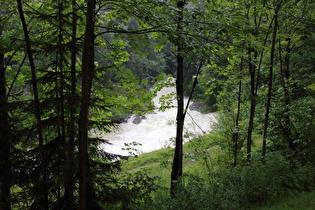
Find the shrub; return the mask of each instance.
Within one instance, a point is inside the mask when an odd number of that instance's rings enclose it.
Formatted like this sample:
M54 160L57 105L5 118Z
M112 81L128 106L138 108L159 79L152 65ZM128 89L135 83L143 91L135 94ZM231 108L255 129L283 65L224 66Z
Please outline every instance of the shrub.
M189 175L187 184L182 186L180 191L173 199L161 194L153 203L146 204L142 209L220 209L239 209L274 201L278 199L282 196L286 196L294 193L298 191L306 191L314 189L314 167L310 165L298 166L287 160L280 155L276 154L271 154L263 160L260 158L254 159L250 164L231 168L226 168L219 173L215 174L211 174L211 177L205 178L201 178L197 176Z

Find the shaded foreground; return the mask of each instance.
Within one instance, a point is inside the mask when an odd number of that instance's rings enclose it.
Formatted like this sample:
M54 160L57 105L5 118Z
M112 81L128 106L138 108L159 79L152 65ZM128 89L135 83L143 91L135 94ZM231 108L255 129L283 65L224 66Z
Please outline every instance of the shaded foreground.
M135 199L132 205L128 204L128 208L143 209L262 209L294 209L294 204L290 201L292 197L296 196L297 202L301 202L305 203L306 209L311 209L315 202L310 202L309 195L312 195L314 187L314 167L308 164L302 166L296 162L294 167L292 167L292 162L286 159L280 154L276 153L268 155L264 161L254 155L251 164L244 162L233 168L229 160L229 154L225 149L223 144L216 141L216 133L211 134L194 139L184 145L184 161L183 182L180 193L177 194L175 198L170 198L169 193L168 186L170 179L169 175L171 166L172 149L163 149L149 153L143 154L136 158L132 158L124 164L123 169L124 173L131 177L139 177L145 175L151 178L151 182L147 182L143 189L143 193L147 195L147 199L140 201ZM114 208L120 208L125 205L116 203ZM260 145L256 145L253 152L257 152ZM286 200L289 196L290 200Z

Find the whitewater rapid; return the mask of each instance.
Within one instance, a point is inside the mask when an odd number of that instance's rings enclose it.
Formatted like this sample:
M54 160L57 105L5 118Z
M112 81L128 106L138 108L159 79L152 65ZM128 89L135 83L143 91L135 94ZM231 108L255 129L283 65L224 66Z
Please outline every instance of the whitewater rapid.
M127 122L120 124L118 128L113 130L109 133L102 133L101 138L108 140L112 145L104 144L100 146L104 151L115 154L124 155L133 155L150 152L156 150L167 147L173 147L176 134L176 116L177 110L176 105L177 103L175 97L171 101L172 108L162 111L157 110L153 113L146 114L139 124L134 124L133 122L136 116L131 116ZM211 127L215 120L216 113L203 114L197 111L189 109L186 115L184 127L184 141L187 141L193 138L211 131ZM175 87L165 87L159 91L153 101L156 107L160 107L159 99L164 95L175 92ZM128 148L134 148L131 150L125 150ZM187 103L187 98L184 102ZM136 141L136 144L132 143ZM126 146L127 143L130 146Z

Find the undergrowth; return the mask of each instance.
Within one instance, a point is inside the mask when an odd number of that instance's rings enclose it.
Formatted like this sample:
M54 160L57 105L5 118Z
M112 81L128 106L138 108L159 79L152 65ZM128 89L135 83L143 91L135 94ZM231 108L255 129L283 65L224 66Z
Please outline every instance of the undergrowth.
M215 142L216 138L216 134L211 134L194 139L184 145L184 157L183 176L181 188L174 198L169 197L170 174L173 150L168 148L140 155L132 158L124 164L122 173L126 174L130 177L138 177L137 182L142 183L140 173L154 178L147 182L148 178L145 178L146 187L142 189L141 193L146 196L146 199L133 197L134 201L130 202L130 205L124 205L124 209L163 209L167 210L176 209L249 209L255 207L274 203L284 197L293 196L298 192L309 192L314 190L315 171L313 166L309 164L301 165L293 160L288 160L279 153L269 153L264 160L259 156L253 154L251 163L247 163L241 159L236 167L232 167L230 154L226 149ZM136 202L137 199L141 201Z

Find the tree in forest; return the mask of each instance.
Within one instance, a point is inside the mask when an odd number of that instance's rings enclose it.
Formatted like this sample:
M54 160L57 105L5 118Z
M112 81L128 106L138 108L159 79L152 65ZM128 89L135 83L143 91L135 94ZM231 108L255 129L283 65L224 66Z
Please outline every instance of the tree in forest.
M263 147L261 151L263 156L268 154L267 150L274 151L280 151L287 156L296 157L301 153L297 150L302 144L310 144L310 139L304 137L310 135L303 132L309 129L301 129L300 125L308 126L296 117L299 111L300 119L311 119L312 112L308 104L313 100L306 87L309 80L301 78L310 66L304 64L309 63L304 61L302 66L299 54L306 51L302 49L309 40L304 26L309 24L312 16L309 10L310 2L306 1L293 7L294 2L276 1L260 1L249 5L242 2L226 5L230 10L225 14L235 14L231 16L227 15L223 18L230 26L220 27L226 30L227 43L231 46L224 46L223 50L226 54L229 65L220 73L227 76L221 92L218 98L220 102L219 107L224 109L224 112L236 114L235 132L230 132L234 143L234 162L237 158L237 146L239 152L243 146L240 137L236 147L235 137L246 132L247 146L246 144L247 161L251 160L253 137L261 135L263 140ZM294 8L295 17L288 16L288 11ZM229 103L232 96L238 103ZM308 111L302 114L297 106ZM241 112L230 109L231 105ZM247 17L245 25L241 20ZM306 59L312 52L308 51L308 56L302 56ZM241 86L235 82L232 81L241 81ZM300 79L307 83L299 83ZM248 120L246 126L243 120ZM220 7L223 12L225 7ZM235 80L236 74L240 75ZM238 96L233 93L238 91Z
M266 140L268 128L269 120L269 113L271 102L272 92L273 78L274 58L277 35L278 25L278 13L280 9L281 4L280 3L275 5L274 12L274 16L273 20L274 24L273 25L272 42L270 52L270 63L268 79L268 92L267 96L266 107L264 123L263 135L262 150L262 156L265 157L266 153Z
M39 188L41 193L36 199L34 205L44 209L48 209L48 190L47 186L48 186L47 168L47 163L46 152L44 148L44 140L42 124L41 108L38 90L35 64L30 39L22 5L22 2L19 0L17 0L18 8L24 34L26 50L29 60L32 78L32 84L34 96L34 103L35 105L34 114L36 118L37 128L37 132L40 155L40 159L42 163L40 171L40 184Z
M183 143L183 139L184 117L184 101L183 78L184 69L183 45L183 41L179 35L176 45L177 45L177 66L176 89L177 107L176 126L176 138L174 156L171 175L171 195L175 196L178 186L181 182L182 177L182 173ZM179 32L182 28L183 14L183 9L187 1L178 1L177 4L178 10L179 8L177 19L177 25Z
M184 108L183 97L188 96L191 102L193 92L197 91L197 99L203 100L214 110L214 104L223 114L219 117L224 123L221 130L226 141L222 148L227 149L234 166L243 159L252 160L252 146L256 136L263 137L262 155L268 157L268 151L282 152L292 159L297 159L306 164L315 154L312 150L315 144L313 136L314 102L313 50L314 20L310 1L304 0L295 5L296 1L211 1L207 2L183 1L121 1L117 2L89 0L85 1L64 0L35 2L16 0L18 13L5 2L0 10L0 144L0 184L0 204L5 209L20 208L22 204L27 208L53 209L96 208L107 202L122 202L125 207L137 197L128 196L130 189L114 176L123 158L106 152L106 141L92 135L94 130L109 132L109 127L123 120L128 113L142 114L154 109L151 100L155 93L149 91L161 73L171 73L176 79L177 100L178 104L176 142L171 178L171 194L175 196L183 176L183 140L184 122L189 103ZM100 144L105 144L104 149L100 149ZM242 145L247 139L247 145Z
M85 29L82 58L82 89L81 104L79 121L79 127L80 131L79 138L79 208L82 209L95 208L94 204L95 200L93 193L92 187L89 179L88 148L89 142L88 133L89 129L88 122L89 119L88 114L89 107L92 82L94 71L94 36L95 18L94 20L96 3L95 0L88 0L87 3L86 24Z
M306 154L310 154L308 149L304 148L310 146L312 141L309 133L312 129L312 125L305 122L313 117L313 111L310 105L313 101L312 92L307 88L310 84L309 76L309 71L312 65L309 59L313 55L313 50L309 48L312 39L308 34L314 33L310 24L314 17L310 8L312 3L308 1L301 1L299 5L294 6L294 2L291 1L287 2L282 2L281 8L278 19L278 39L276 45L276 50L278 57L278 70L275 75L275 81L274 85L279 88L275 88L274 95L279 96L278 100L272 100L274 106L279 108L270 111L271 117L270 121L269 136L272 145L271 149L281 151L284 155L290 159L301 159L305 164ZM290 13L295 15L289 15Z
M210 57L208 53L209 48L206 44L206 42L213 37L199 36L200 31L208 30L208 28L196 29L195 26L201 23L194 23L194 14L198 15L199 13L192 9L190 19L184 21L184 12L186 1L177 1L177 12L175 21L176 25L176 31L175 36L170 34L170 38L174 43L177 48L176 55L176 61L177 65L176 72L176 93L177 105L176 128L175 148L171 176L171 184L170 191L172 196L175 196L181 182L183 170L183 137L185 117L188 111L189 106L196 88L203 64L206 57ZM192 83L187 69L195 69L189 66L186 70L184 59L186 56L191 64L192 63L196 65L196 71ZM185 87L189 87L188 94L188 100L186 106L184 106ZM191 27L184 28L184 25L188 25ZM185 81L188 81L190 85L185 84ZM196 10L198 10L199 6L196 6Z
M7 93L7 86L5 72L6 74L6 68L4 59L4 55L6 51L4 48L4 43L0 45L0 143L1 147L0 148L0 169L1 173L0 178L0 209L6 210L11 208L10 201L11 192L10 194L11 184L11 175L10 154L10 150L11 140L10 142L11 135L10 133L11 129L9 121L9 111ZM5 23L5 18L2 9L0 9L0 38L3 34L3 31Z
M26 206L45 209L54 207L74 209L78 205L76 196L78 177L77 157L82 153L77 152L79 132L79 107L79 97L81 89L77 84L81 75L77 69L82 64L77 61L81 53L81 45L84 21L82 17L85 9L84 1L61 1L29 2L16 1L20 16L13 15L7 16L14 32L12 38L16 46L16 52L12 53L12 60L1 48L1 65L7 69L1 67L1 87L5 87L5 76L9 77L10 86L8 92L9 101L14 105L12 109L1 109L4 114L9 111L14 120L4 117L0 120L11 122L14 132L9 137L16 140L12 148L14 152L14 160L12 165L14 176L20 179L12 179L12 185L22 190L13 194L13 206L19 206L22 199ZM131 97L126 100L118 100L112 90L108 89L104 91L102 68L97 68L97 81L93 84L90 76L88 91L88 103L90 110L88 118L88 130L96 127L106 130L110 119L111 111L108 107L117 107L119 103L128 102L128 110L134 109L135 104L144 101L139 99L131 102ZM120 166L116 156L99 150L98 145L106 141L94 138L89 135L89 146L85 147L89 152L87 169L88 173L88 188L90 197L93 185L102 186L102 189L110 189L107 182L114 182L112 175ZM121 46L122 40L117 39L109 42L110 47L104 46L113 52L104 55L112 65L105 65L106 68L116 69L127 60L124 50ZM148 97L144 90L138 94L134 91L144 86L132 87L137 81L130 80L130 71L125 71L120 77L121 86L132 93L133 98L142 94L146 101L153 97ZM11 184L7 179L8 173L1 173L3 179L6 183L1 190L9 192L8 188ZM6 107L8 99L2 98L1 106ZM111 10L111 4L99 5L101 7ZM101 193L97 192L98 199L106 202ZM8 151L9 144L5 144L1 151ZM111 103L105 102L106 95L110 95ZM147 102L142 106L138 106L138 109L144 108L148 109ZM106 22L100 21L97 27L101 28ZM89 60L88 68L94 65L94 61ZM12 129L1 129L1 132L8 132ZM6 171L9 171L8 162L5 162ZM107 171L106 178L99 176ZM1 138L1 141L8 141L10 138ZM113 189L109 194L116 194ZM8 61L6 67L3 61ZM107 33L114 33L109 29ZM2 194L4 199L8 195ZM90 91L93 85L94 91ZM17 32L21 29L22 34ZM6 152L2 153L8 157ZM0 125L8 126L4 123Z
M77 67L76 69L77 62L76 60L78 51L77 46L77 30L78 16L75 11L78 9L76 1L72 0L71 4L72 12L71 22L72 26L71 41L71 45L70 66L70 75L71 80L69 102L70 121L69 128L69 139L65 146L66 155L66 167L65 174L66 178L65 187L65 200L67 209L71 209L75 207L74 192L75 187L74 178L74 174L71 169L71 167L75 162L74 154L75 152L76 128L76 117L75 113L77 113L76 102L77 101L76 97Z
M18 199L25 198L36 201L26 204L34 207L39 205L52 206L58 206L72 209L77 206L75 193L76 189L78 167L76 166L77 154L76 150L78 141L78 109L78 94L80 90L76 85L79 72L75 69L81 64L78 60L82 30L81 25L84 20L78 17L83 13L76 1L66 2L61 1L53 2L48 1L43 4L22 5L21 13L26 14L23 23L27 22L31 29L27 31L29 39L28 46L32 46L31 54L33 58L32 65L25 64L21 61L20 67L29 70L29 66L36 70L36 80L42 119L40 124L36 122L34 115L34 100L30 97L34 92L23 83L26 94L19 98L13 98L22 107L10 111L14 114L19 113L21 122L15 125L16 130L14 135L19 136L15 157L19 157L15 160L14 170L21 178L17 183L16 179L14 184L22 188L21 196L14 195L14 202L18 206ZM119 163L111 164L102 162L115 159L117 157L100 154L94 147L92 152L97 155L93 159L97 158L103 167L114 168L119 168ZM43 176L39 171L45 166L50 179L45 182L38 182ZM37 127L42 125L44 143L38 143ZM28 77L33 74L18 71L17 77ZM104 105L95 105L95 99L92 105L99 110L103 109ZM94 122L89 129L97 123L106 125L102 122ZM19 57L15 56L16 62L20 62ZM42 159L43 149L46 159ZM37 31L45 31L45 33L37 33ZM101 170L94 170L97 174ZM46 201L41 202L44 196ZM42 192L49 190L48 194ZM27 14L22 11L27 9ZM12 16L13 22L16 17ZM69 36L68 31L73 33ZM100 162L99 156L103 158ZM103 142L98 139L98 143ZM35 18L38 22L34 23Z

